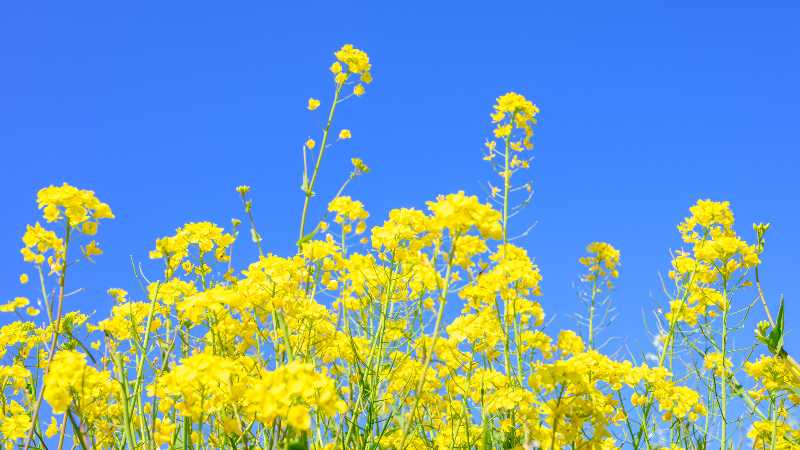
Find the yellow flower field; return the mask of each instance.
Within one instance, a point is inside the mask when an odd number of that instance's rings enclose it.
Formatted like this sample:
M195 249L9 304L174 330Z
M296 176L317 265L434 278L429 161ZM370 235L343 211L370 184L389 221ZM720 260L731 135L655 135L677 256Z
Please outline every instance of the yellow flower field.
M209 222L188 223L155 242L148 256L163 268L156 280L140 276L144 293L132 295L109 282L109 316L101 317L75 310L64 296L78 288L70 280L78 259L102 260L102 225L116 217L101 195L66 184L42 188L36 197L42 216L26 228L21 255L31 269L19 277L19 295L3 304L0 437L7 450L43 448L212 449L613 449L800 448L797 407L800 402L800 367L784 347L783 305L763 296L758 273L769 224L755 224L747 237L737 234L730 203L703 199L687 207L687 218L676 227L683 247L674 251L662 309L652 325L658 332L656 357L642 363L622 352L607 353L597 339L624 256L607 242L590 242L580 262L585 328L558 331L548 324L539 268L509 232L509 224L532 198L529 169L538 107L520 93L508 92L486 107L494 127L486 142L484 159L497 175L486 200L458 191L429 200L424 209L397 208L371 226L363 203L348 196L347 186L370 171L367 164L355 156L338 192L316 192L328 149L359 132L336 126L336 112L366 94L373 75L368 54L349 44L336 51L331 66L332 102L309 97L307 110L324 112L321 135L308 138L303 145L302 214L298 219L296 252L286 255L270 254L254 219L255 202L247 185L234 188L242 200L244 221L234 220L229 229ZM234 257L234 247L254 244L260 257L247 263ZM327 203L326 217L312 217L311 202ZM736 351L745 340L752 350L744 360ZM754 316L761 321L753 332L741 325Z

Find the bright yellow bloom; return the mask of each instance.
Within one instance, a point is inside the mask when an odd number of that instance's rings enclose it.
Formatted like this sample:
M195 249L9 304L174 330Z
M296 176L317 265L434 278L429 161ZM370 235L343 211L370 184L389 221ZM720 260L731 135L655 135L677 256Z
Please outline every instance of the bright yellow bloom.
M176 230L176 235L156 240L156 249L151 251L149 255L151 259L166 258L169 270L173 271L188 257L191 246L196 246L201 256L208 254L212 252L218 261L227 262L229 258L227 250L233 243L235 239L232 235L225 233L223 229L210 222L199 222L195 223L188 223Z
M51 186L40 190L37 195L38 207L44 211L44 216L48 222L54 222L65 216L71 226L77 226L91 219L96 220L100 219L115 218L108 205L98 200L92 191L78 189L65 183L59 187Z
M106 402L114 402L120 386L111 380L110 375L106 372L101 372L86 364L85 355L79 352L71 350L61 350L56 353L50 370L44 379L44 398L56 414L64 413L70 405L74 404L76 409L86 414L101 415L107 406Z
M332 212L336 214L335 222L341 224L348 222L353 222L362 221L368 218L369 214L365 210L362 202L353 200L348 196L340 196L331 201L328 206L328 211Z
M513 131L517 129L522 131L521 140L508 142L514 150L521 151L523 146L528 149L532 148L531 139L533 135L532 127L536 122L536 116L539 112L538 107L521 95L514 92L509 92L497 98L497 102L494 106L494 112L491 114L492 122L496 124L494 131L495 138L506 138L510 139Z
M707 370L713 370L714 374L718 377L722 377L725 370L730 375L731 364L731 360L726 357L723 363L722 353L716 352L705 354L704 361L704 368Z
M100 255L104 252L99 248L96 241L92 240L83 248L84 255L90 258L93 256Z
M24 297L17 297L12 300L4 304L0 305L0 312L12 312L18 309L26 307L30 303L28 299Z
M366 53L354 47L350 44L345 44L340 50L335 53L336 59L347 65L348 71L355 73L362 73L370 69L369 59Z
M351 162L353 166L354 170L354 173L358 175L362 174L369 173L369 167L359 158L351 158Z
M620 276L617 268L620 262L620 252L610 244L603 242L592 242L585 249L590 255L580 258L579 262L588 268L588 274L583 276L583 281L593 282L605 278L608 288L612 285L611 279Z
M309 98L308 100L307 109L311 111L313 111L317 109L320 105L320 101L317 99L313 98Z
M58 431L58 425L55 418L51 416L51 419L49 424L45 432L45 436L49 438L52 438Z

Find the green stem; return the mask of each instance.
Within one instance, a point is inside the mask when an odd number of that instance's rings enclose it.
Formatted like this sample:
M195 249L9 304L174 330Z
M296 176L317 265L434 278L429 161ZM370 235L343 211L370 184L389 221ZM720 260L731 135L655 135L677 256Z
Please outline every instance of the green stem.
M503 174L504 182L503 209L503 219L502 223L503 229L503 258L505 258L506 251L505 247L508 243L509 202L511 185L510 179L511 175L510 168L510 134L505 138L504 159L504 170ZM504 357L504 362L507 376L515 381L519 381L513 371L510 358L510 327L507 319L507 313L501 317L500 324L504 332L504 343L503 347ZM506 313L508 308L508 303L506 300L504 309ZM501 313L498 302L498 315L502 314Z
M329 113L326 126L324 130L322 140L315 165L311 178L307 185L304 184L305 199L301 217L299 233L299 240L302 240L305 235L305 226L310 200L313 195L313 188L316 182L322 158L326 148L330 130L336 106L338 102L340 93L344 83L338 83L336 87L334 98Z
M588 346L591 351L594 347L594 322L595 308L597 288L597 281L596 274L592 284L592 286L589 313L588 336Z
M123 359L120 354L116 354L114 358L121 384L122 384L123 415L124 425L124 432L127 440L132 448L136 447L132 426L132 418L131 416L132 406L129 401L129 385Z
M49 355L45 367L42 382L31 417L31 426L26 437L23 449L27 450L30 446L36 426L41 408L45 386L44 380L49 372L51 364L57 351L58 339L60 332L60 327L63 314L63 304L65 289L65 274L66 276L68 249L71 232L71 227L68 220L66 226L64 245L64 251L61 272L59 280L59 289L58 300L56 308L56 314L51 342Z
M722 415L720 449L727 450L727 377L727 366L726 362L727 352L728 324L728 314L730 307L728 301L727 284L727 280L724 280L723 293L723 306L724 308L722 318L721 342L722 358L722 381L721 404L721 417Z
M439 334L444 313L453 265L453 257L455 250L455 242L459 236L454 236L453 242L448 259L448 263L439 300L439 306L430 347L429 351L426 354L425 359L416 388L416 393L415 400L408 419L405 423L402 430L402 439L398 450L404 450L407 441L409 428L414 420L421 398L427 371L432 361L432 357Z

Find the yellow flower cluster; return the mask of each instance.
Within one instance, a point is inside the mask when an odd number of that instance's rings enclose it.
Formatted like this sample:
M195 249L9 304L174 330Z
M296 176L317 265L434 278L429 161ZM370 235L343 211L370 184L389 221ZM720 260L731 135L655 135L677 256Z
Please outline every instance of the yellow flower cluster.
M438 231L449 230L450 235L455 239L474 228L478 230L482 237L498 239L502 231L499 221L501 215L489 205L481 203L476 196L468 196L461 191L457 193L441 196L434 201L427 202L427 206L432 215L430 225L432 229Z
M776 423L769 420L762 420L753 423L751 428L747 433L747 437L752 441L752 448L757 449L792 450L796 450L800 445L800 429L783 422Z
M759 398L768 393L775 395L783 393L789 394L794 404L800 404L800 394L796 391L800 384L800 373L787 358L778 356L763 356L753 362L746 362L744 365L744 371L760 385L758 389L751 391L751 396Z
M27 298L23 297L17 297L12 300L4 304L0 305L0 312L12 312L24 307L28 306L30 302Z
M589 273L583 276L584 281L593 282L605 278L608 287L611 287L611 279L619 277L618 267L620 260L620 252L610 244L603 242L592 242L585 249L590 254L579 259L580 264L586 266Z
M345 402L339 397L334 380L314 370L313 364L294 362L262 374L260 378L252 383L245 394L249 404L247 410L258 420L266 424L272 424L277 418L282 418L295 430L305 431L311 428L312 421L311 417L312 411L318 414L319 420L328 417L332 417L345 412L347 408Z
M716 268L719 275L726 277L738 269L743 268L750 268L759 263L758 253L755 245L749 245L736 235L733 229L734 219L728 202L716 202L709 200L700 200L690 208L691 216L685 219L678 227L685 242L693 245L693 251L696 261Z
M144 333L146 324L151 307L149 303L141 302L128 302L112 307L110 317L99 322L96 327L88 326L87 328L91 331L96 329L107 333L115 339L120 341L133 339L135 335L140 335ZM161 324L160 318L156 317L150 323L151 330L157 330Z
M617 362L595 351L582 352L582 345L574 334L562 333L558 340L563 342L573 356L551 362L535 362L529 382L534 389L555 395L541 404L539 411L534 411L532 428L540 440L561 449L572 442L586 442L586 446L597 445L609 437L610 427L627 419L613 393L626 387L630 388L641 387L647 394L633 393L630 402L635 406L645 406L657 401L664 420L683 419L694 421L706 412L699 394L688 388L676 385L671 379L671 374L663 368L651 368L644 365L634 367L629 361ZM592 415L593 432L588 440L583 432L585 428L584 415ZM557 429L554 424L555 417L562 417ZM536 419L540 417L546 418L540 425ZM613 392L606 392L601 386L606 386Z
M530 140L533 134L532 125L536 123L535 116L539 113L539 109L531 102L521 95L514 92L509 92L497 98L497 102L494 106L494 113L491 115L493 123L497 124L494 133L496 137L501 138L510 137L513 128L523 129L525 135L522 145L529 150L532 146Z
M728 282L735 272L752 268L760 264L758 246L748 244L733 231L734 219L728 202L716 202L709 200L700 200L690 208L691 215L684 220L678 227L685 243L692 245L692 252L678 251L672 261L673 270L669 273L670 278L680 284L685 293L682 298L673 299L670 304L670 311L665 315L670 322L677 321L695 325L700 317L706 316L713 317L720 311L728 310L730 304L719 284Z
M240 435L253 419L270 426L279 418L298 431L309 430L312 422L311 414L316 413L326 417L333 417L345 411L346 406L339 396L333 380L315 371L312 365L296 362L282 366L273 371L265 371L253 360L246 357L231 359L204 352L184 358L179 366L158 378L155 384L148 388L148 392L160 399L159 407L163 413L174 408L182 416L190 418L194 421L213 420L221 421L226 432ZM166 419L161 424L162 428L174 429ZM245 416L238 416L240 410Z
M335 53L336 61L331 65L330 70L334 74L336 83L341 86L348 79L351 74L359 75L361 81L368 84L373 80L370 72L371 66L368 54L350 44L345 44L342 48ZM364 86L359 84L354 90L354 94L359 96L364 93Z
M121 410L119 402L120 386L107 372L99 371L86 363L86 354L72 350L60 350L53 359L50 370L44 377L44 387L43 396L55 414L62 414L71 411L76 411L87 432L96 436L97 446L102 448L110 446L114 441L114 432L118 429Z
M223 229L210 222L198 222L196 223L189 223L177 229L174 236L161 238L156 241L156 248L149 253L150 259L164 259L170 272L175 270L181 263L186 272L194 271L198 274L207 274L210 270L203 256L212 252L217 261L224 262L228 260L227 250L235 239L232 235L224 233ZM188 261L183 261L189 256L191 247L195 245L199 253L199 261L196 266Z
M704 367L706 370L710 370L714 372L715 376L722 377L724 372L730 373L731 363L730 358L723 358L722 354L718 352L712 352L706 354L704 358Z
M79 189L64 183L61 187L52 186L41 189L37 195L38 208L43 210L44 218L49 222L55 222L65 216L69 225L73 227L83 224L82 230L88 235L95 235L98 219L115 218L109 205L98 200L92 191Z
M348 196L340 196L331 201L328 206L328 211L336 214L334 221L342 226L342 231L345 235L353 230L353 224L355 224L355 230L356 234L362 234L366 229L366 223L364 222L369 216L362 202L354 200Z
M64 243L62 239L57 236L55 232L45 229L38 222L32 226L28 225L22 239L25 246L21 250L23 258L27 262L32 262L38 265L44 264L45 259L45 255L52 250L52 254L47 257L52 271L57 272L61 267L61 263L64 256Z
M63 271L66 247L65 240L69 240L72 229L79 229L85 236L94 236L97 232L99 220L115 218L109 205L100 201L92 191L79 189L65 183L61 187L51 186L42 189L38 192L37 199L38 207L43 210L43 215L47 222L56 222L66 217L66 236L62 239L54 232L43 227L37 222L33 226L28 225L22 239L24 244L21 252L25 261L41 265L47 260L51 273L57 273ZM83 253L88 258L102 253L96 241L92 240L83 247ZM20 276L20 281L24 283L27 279L27 274L24 278Z

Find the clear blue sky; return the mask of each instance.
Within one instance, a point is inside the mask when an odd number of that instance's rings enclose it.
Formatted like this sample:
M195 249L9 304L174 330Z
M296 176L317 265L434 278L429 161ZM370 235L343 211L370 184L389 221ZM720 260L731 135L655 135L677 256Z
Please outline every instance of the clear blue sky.
M136 293L128 256L144 261L154 241L187 221L210 220L227 226L231 217L242 217L235 185L252 184L256 214L270 251L292 252L300 209L301 143L320 128L322 115L304 110L308 96L329 99L332 51L349 42L370 52L375 80L363 98L345 106L337 124L352 129L354 138L328 155L317 192L331 194L348 169L350 156L362 156L374 172L353 184L349 194L364 200L377 224L391 207L419 206L437 194L461 190L481 194L478 182L493 177L480 155L490 128L488 114L495 97L511 89L525 94L541 107L532 173L537 197L523 220L539 224L523 243L543 269L544 308L567 325L567 314L578 309L573 286L580 269L576 261L589 241L607 240L621 249L624 268L614 297L622 315L611 333L625 336L634 348L644 349L648 339L641 326L643 312L664 301L657 273L668 271L669 249L680 245L675 227L698 197L731 200L740 231L750 239L752 221L772 221L765 258L765 288L771 301L784 292L793 333L787 343L800 352L798 264L800 244L798 111L800 107L800 10L795 2L645 2L479 2L406 2L323 2L269 7L270 2L9 2L0 7L0 155L0 187L4 220L0 221L0 295L8 299L23 292L15 281L25 266L18 253L24 225L38 219L34 197L38 188L63 181L94 190L113 207L118 219L101 226L99 238L106 251L93 268L79 267L69 283L86 291L68 300L68 308L107 310L107 287L123 287ZM254 255L244 239L237 255Z

